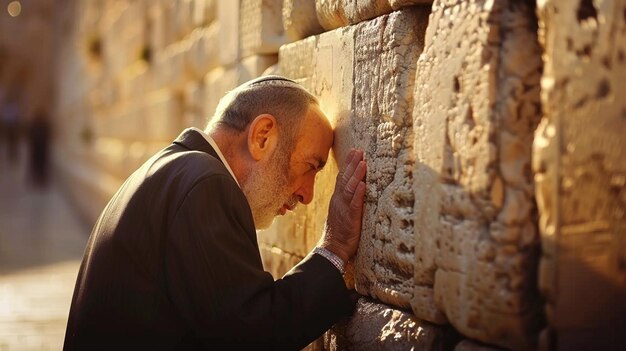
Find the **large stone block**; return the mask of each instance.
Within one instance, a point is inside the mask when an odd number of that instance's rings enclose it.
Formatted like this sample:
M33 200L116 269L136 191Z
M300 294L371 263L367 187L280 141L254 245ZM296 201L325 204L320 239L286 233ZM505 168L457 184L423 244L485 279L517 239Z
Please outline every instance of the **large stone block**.
M273 65L277 63L278 56L274 54L270 54L266 55L256 55L250 56L245 58L241 61L242 73L240 77L240 84L248 80L261 76L266 69Z
M219 56L221 65L227 66L235 64L239 60L240 56L240 0L231 0L227 1L217 1L217 19L219 23L219 31L220 45Z
M329 116L336 131L334 154L341 161L351 146L365 150L368 163L367 189L362 238L356 260L355 274L356 288L360 293L371 295L385 302L399 306L409 307L413 291L413 252L415 244L412 226L413 196L411 173L412 169L412 95L416 60L423 46L423 40L429 8L421 7L396 12L355 26L343 28L285 46L281 49L279 62L281 73L298 80L318 97L323 111ZM330 176L322 186L331 188L335 181ZM325 216L323 211L318 217Z
M445 349L446 343L450 336L449 330L444 327L438 326L418 319L410 313L388 306L374 302L366 298L360 298L357 303L356 311L348 320L337 324L328 332L324 336L324 349L328 351L352 350L359 351L406 350L436 351Z
M619 0L595 1L574 1L548 0L539 2L540 38L545 50L544 58L546 66L541 82L544 117L535 137L533 158L542 242L540 286L546 300L546 312L550 330L545 333L547 344L556 345L555 350L616 350L626 348L626 239L626 131L626 25L626 2Z
M173 140L183 130L182 119L182 96L168 91L163 90L152 93L145 98L144 102L145 116L143 128L144 134L141 140L152 142L168 142Z
M187 68L186 63L187 52L191 49L191 41L185 40L180 42L170 45L155 55L154 68L155 80L154 78L155 88L167 88L182 89L183 85L192 77Z
M206 110L206 104L204 100L206 95L205 91L206 89L204 81L192 81L186 85L183 93L184 109L183 125L186 127L194 126L203 129L205 128L209 117Z
M279 47L286 41L282 24L282 0L241 0L240 19L240 31L241 49L242 57L245 57L256 54L274 54L278 53Z
M343 0L319 0L315 2L318 21L324 29L329 30L354 24L380 16L402 8L420 4L430 4L433 0L361 0L357 1Z
M188 70L193 78L199 78L203 77L211 70L219 66L219 50L220 46L219 29L219 23L214 23L207 27L195 29L191 34L189 40L191 43L189 50L185 54L185 62Z
M540 325L536 272L538 249L533 181L530 166L533 132L539 121L539 80L542 67L540 49L536 39L536 22L532 8L524 1L457 1L434 1L426 36L426 43L417 65L414 118L416 163L413 170L415 203L413 215L416 245L412 309L418 317L438 323L450 322L463 334L481 341L515 349L533 348Z
M284 0L282 10L282 21L284 30L288 40L291 41L296 41L312 35L315 35L323 32L324 30L319 23L316 13L315 2L307 0Z
M229 91L239 85L242 81L243 70L239 64L231 68L227 69L220 67L213 70L206 75L204 79L205 91L205 104L204 109L209 117L209 118L213 116L220 99Z

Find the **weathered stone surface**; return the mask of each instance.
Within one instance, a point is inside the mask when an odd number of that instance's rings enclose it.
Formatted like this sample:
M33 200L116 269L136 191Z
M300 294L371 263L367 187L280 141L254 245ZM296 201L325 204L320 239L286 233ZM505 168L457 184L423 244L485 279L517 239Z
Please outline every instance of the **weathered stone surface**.
M187 69L194 78L199 78L204 76L211 70L219 65L219 60L218 47L220 46L219 31L219 27L218 23L214 23L208 27L195 29L191 34L189 39L190 43L190 48L185 54L185 62Z
M182 96L166 91L158 91L149 95L145 101L145 122L143 125L143 141L160 142L171 142L184 129L182 123ZM131 119L136 119L140 116L130 116Z
M183 126L194 126L203 129L205 128L210 116L208 112L206 111L205 92L206 87L203 80L198 82L193 81L186 84L183 94L184 107Z
M241 65L243 70L242 74L240 78L240 82L242 83L248 80L261 76L266 69L271 66L277 63L278 56L274 54L269 54L267 55L255 55L247 57L241 61Z
M292 41L296 41L312 35L315 35L323 32L324 30L319 23L316 13L315 2L308 0L284 0L282 10L282 21L284 30L288 40Z
M350 146L365 150L368 161L367 193L362 238L356 260L355 277L357 290L391 304L408 307L412 296L412 276L414 240L412 225L412 191L410 174L412 170L412 133L411 110L415 63L423 44L421 40L427 20L428 8L405 10L354 26L340 29L285 46L280 53L281 73L298 80L320 99L322 108L331 119L337 134L334 152L335 158L342 161ZM329 178L329 184L334 184L334 179Z
M215 20L216 14L216 4L217 0L193 0L192 17L192 23L194 27L199 27L204 26L211 23Z
M286 41L282 24L282 0L241 0L240 28L241 38L241 51L243 58L255 54L277 54L280 46Z
M368 168L366 202L364 215L362 239L356 260L355 278L357 291L398 306L408 307L413 293L412 283L415 244L413 232L413 209L412 172L414 159L412 146L413 136L411 116L415 63L423 47L422 37L426 27L426 9L402 11L356 26L354 62L354 88L353 107L355 112L350 125L355 146L365 150L369 163Z
M319 0L315 2L318 21L324 29L329 30L357 23L390 13L395 10L419 4L430 4L433 0L361 0L357 1L341 0Z
M541 260L540 287L546 300L546 312L550 329L545 334L547 343L556 344L556 350L616 350L626 348L626 299L626 150L626 101L623 97L626 84L626 2L618 0L608 1L572 1L548 0L539 2L540 35L545 51L546 68L541 82L544 116L535 138L533 157L543 253Z
M413 296L411 305L417 317L439 323L449 322L463 334L481 341L515 349L532 348L535 342L538 325L539 302L535 277L538 246L533 184L530 162L533 133L539 119L539 80L541 72L540 50L536 38L536 24L532 8L522 1L459 1L435 1L427 30L425 48L417 64L414 118L416 163L413 171L415 198L414 226L416 243Z
M409 350L416 350L432 351L443 350L447 334L445 328L418 319L410 313L377 303L365 298L360 298L357 303L356 311L347 321L339 323L324 335L324 349L328 351L353 350L358 351Z
M231 65L235 63L239 60L240 56L240 0L231 0L227 1L217 1L217 19L219 23L219 30L220 46L219 51L220 63L225 66Z

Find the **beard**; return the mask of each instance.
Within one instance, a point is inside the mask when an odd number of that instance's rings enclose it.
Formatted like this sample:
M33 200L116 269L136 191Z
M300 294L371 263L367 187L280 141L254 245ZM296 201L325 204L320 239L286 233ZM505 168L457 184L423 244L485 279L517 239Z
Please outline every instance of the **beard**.
M286 204L291 208L295 208L299 199L289 191L289 168L290 152L277 148L267 162L260 164L254 168L242 185L242 190L248 200L251 209L256 229L264 229L270 226L284 204Z

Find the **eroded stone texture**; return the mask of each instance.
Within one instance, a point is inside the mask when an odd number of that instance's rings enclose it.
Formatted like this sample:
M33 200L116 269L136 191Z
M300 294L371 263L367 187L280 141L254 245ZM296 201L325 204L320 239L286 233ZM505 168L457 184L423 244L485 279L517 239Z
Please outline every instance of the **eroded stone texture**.
M451 322L462 334L482 341L515 349L530 348L535 342L539 304L535 278L535 263L538 256L533 182L530 161L533 133L539 119L539 80L541 72L540 52L536 38L536 22L532 9L523 1L457 1L434 1L426 38L425 48L417 64L414 117L416 164L414 168L416 260L414 272L414 292L411 305L417 317L439 323Z
M330 117L338 135L333 149L335 158L342 161L351 146L365 150L368 161L367 196L362 239L354 270L357 290L363 294L368 294L388 303L408 307L412 296L412 275L414 240L412 225L413 195L411 184L413 141L411 115L415 62L423 45L422 40L429 11L425 6L396 12L355 26L343 28L281 47L279 62L281 73L298 81L319 97L323 111ZM321 184L334 184L334 177L329 177L326 182ZM328 202L329 197L320 200Z
M333 151L336 159L342 161L351 146L365 150L368 163L367 189L362 238L355 264L355 278L357 290L391 304L408 307L412 296L414 250L412 173L413 167L412 146L413 140L411 114L415 63L423 45L422 40L427 20L428 8L421 7L395 12L355 26L343 28L285 46L280 53L281 73L297 80L320 98L322 108L332 120L337 136ZM335 184L332 176L327 184Z
M543 253L540 272L540 287L547 301L546 310L550 330L545 332L547 344L556 344L556 350L617 350L626 347L626 250L626 143L626 101L623 97L626 86L626 1L617 0L595 1L574 1L549 0L539 2L540 38L544 47L546 67L542 80L542 101L545 114L535 139L533 156ZM556 335L553 341L549 335Z
M324 29L329 30L357 23L390 13L395 10L419 4L430 4L433 0L361 0L357 1L343 0L316 0L315 4L317 15L319 22Z
M187 69L194 78L200 78L207 74L208 72L219 65L219 57L217 48L220 44L219 33L219 24L214 22L211 26L195 29L190 35L189 39L190 45L189 49L185 54L185 62Z
M282 24L282 0L241 0L240 30L241 36L241 51L244 58L254 54L274 54L278 52L280 46L286 41Z
M413 213L414 197L412 189L414 156L411 110L413 106L412 95L416 60L423 47L423 38L427 22L427 7L420 10L407 10L394 13L356 26L354 62L354 88L353 103L354 115L350 124L356 146L365 150L368 160L367 190L361 241L355 263L355 279L357 291L377 298L384 302L408 308L412 296L415 243L413 232L414 217Z
M315 35L323 32L324 30L319 23L316 13L314 1L306 0L284 0L282 10L282 20L284 30L288 40L292 41L296 41L312 35Z
M418 319L410 313L381 304L365 298L359 298L355 312L347 321L339 323L324 335L324 349L328 351L353 350L358 351L407 350L417 350L432 351L443 350L448 334L445 328Z
M220 63L225 66L234 64L239 60L240 56L240 4L241 0L230 0L226 1L217 1L217 19L219 23L219 32L220 44L219 51Z

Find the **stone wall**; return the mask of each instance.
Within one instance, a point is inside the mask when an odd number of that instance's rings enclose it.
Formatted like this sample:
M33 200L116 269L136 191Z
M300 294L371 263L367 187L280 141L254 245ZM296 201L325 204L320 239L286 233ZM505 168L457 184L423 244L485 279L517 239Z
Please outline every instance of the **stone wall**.
M626 105L619 99L624 78L625 0L582 1L468 0L256 0L98 1L76 0L62 10L69 25L59 28L63 41L59 51L57 115L63 135L56 148L56 164L68 191L88 219L93 221L116 189L134 169L188 126L204 127L222 95L240 83L269 71L297 80L319 98L337 133L329 165L317 177L314 202L276 220L271 228L257 234L266 269L278 279L309 252L320 238L336 176L349 147L363 148L369 164L361 246L345 280L363 296L353 317L336 325L309 349L344 350L491 350L501 348L567 350L599 334L598 328L611 335L620 326L626 286L624 200L626 148L619 137L625 133ZM608 311L616 311L614 318L604 318Z
M624 90L626 82L626 1L615 0L602 2L550 0L542 3L538 11L540 19L540 37L545 50L545 72L541 82L544 114L534 142L533 161L540 218L539 223L543 248L540 267L539 284L547 302L546 313L550 327L543 335L547 344L556 343L559 350L584 349L613 349L618 345L626 345L626 266L626 142L626 103Z

